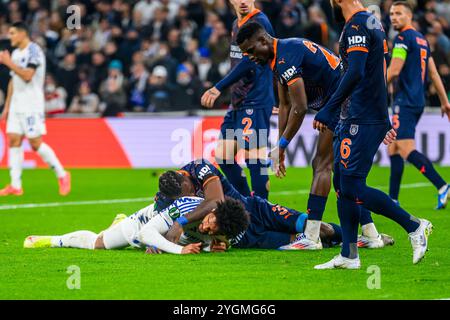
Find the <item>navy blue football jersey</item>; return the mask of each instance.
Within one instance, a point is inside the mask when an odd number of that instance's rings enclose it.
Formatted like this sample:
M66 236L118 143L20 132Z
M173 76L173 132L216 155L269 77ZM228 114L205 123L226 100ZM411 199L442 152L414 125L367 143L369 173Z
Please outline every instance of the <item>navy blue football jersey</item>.
M428 72L428 62L430 55L430 49L428 43L423 35L412 27L408 27L401 31L394 40L394 48L398 48L406 50L407 54L406 59L395 86L394 97L394 104L401 106L416 106L423 107L425 104L425 88Z
M335 90L339 83L340 75L339 66L340 60L337 56L327 49L315 43L303 38L293 38L289 39L275 39L274 43L275 57L271 63L271 67L276 75L278 80L281 84L289 86L301 78L304 80L305 89L307 97L308 107L314 110L319 111Z
M256 108L272 108L275 104L273 85L273 75L268 65L261 65L251 62L248 57L244 55L237 44L236 39L239 30L246 22L257 22L272 36L274 36L274 31L268 18L264 13L259 10L255 10L250 13L240 22L236 20L233 22L230 52L231 68L235 67L244 59L253 64L249 72L241 79L231 86L231 105L233 109Z
M348 109L345 113L345 121L357 124L374 124L388 122L388 108L386 80L386 57L387 49L386 36L383 28L379 20L371 13L364 10L355 13L346 23L341 34L339 42L340 46L341 68L344 73L348 68L348 57L350 52L357 51L367 53L364 76L351 94Z

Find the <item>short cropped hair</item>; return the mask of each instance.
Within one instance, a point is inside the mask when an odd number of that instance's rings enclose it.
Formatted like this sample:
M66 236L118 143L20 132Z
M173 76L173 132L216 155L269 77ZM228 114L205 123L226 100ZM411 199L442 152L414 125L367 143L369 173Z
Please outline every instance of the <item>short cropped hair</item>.
M255 22L249 22L240 28L236 37L236 41L238 45L240 45L244 42L249 39L254 35L261 31L264 31L264 29L259 23Z
M393 6L402 6L406 8L412 13L413 13L414 9L411 3L407 1L403 0L399 1L394 1L392 5Z
M14 23L10 26L12 27L22 31L26 32L27 35L29 35L29 31L28 27L26 23L22 21L18 21Z

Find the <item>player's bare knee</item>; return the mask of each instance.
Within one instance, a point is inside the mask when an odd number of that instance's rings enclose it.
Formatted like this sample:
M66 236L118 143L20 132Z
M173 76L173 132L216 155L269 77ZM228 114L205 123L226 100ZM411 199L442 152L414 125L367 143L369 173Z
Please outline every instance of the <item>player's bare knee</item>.
M96 250L99 249L105 249L105 247L103 239L103 235L99 235L96 240L94 245L94 249Z
M332 170L333 166L333 161L332 157L328 156L324 156L316 155L313 159L312 164L314 177L316 176L320 176L324 175L328 176L331 175Z
M33 151L37 151L40 147L42 143L42 139L40 138L36 138L34 139L29 139L29 141L30 145L33 150Z
M12 134L8 134L8 138L9 144L8 144L10 148L20 147L22 143L22 137L20 135Z

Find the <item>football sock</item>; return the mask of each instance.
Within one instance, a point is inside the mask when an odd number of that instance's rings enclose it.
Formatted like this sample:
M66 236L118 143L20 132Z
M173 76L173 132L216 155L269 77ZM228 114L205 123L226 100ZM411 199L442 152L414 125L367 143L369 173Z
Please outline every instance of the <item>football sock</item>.
M246 160L247 166L250 172L252 188L254 194L264 199L268 199L268 193L269 195L268 186L269 177L267 171L267 165L265 165L265 161L252 159L250 160ZM251 162L257 162L255 163L249 163Z
M446 183L443 179L437 172L434 168L430 160L424 155L416 150L414 150L408 155L407 160L415 166L438 190L443 187Z
M338 213L342 230L342 243L341 256L352 259L358 257L357 249L357 245L358 229L360 210L358 206L355 202L350 200L343 197L339 197L338 200Z
M311 194L310 193L308 201L308 221L306 225L305 232L306 237L314 241L318 241L320 233L320 227L321 223L327 200L327 197L317 195Z
M51 147L44 143L42 143L37 151L37 152L41 157L55 172L58 178L60 178L64 177L66 173L63 167L57 157L55 153Z
M399 154L394 155L390 156L391 168L390 175L389 196L393 199L398 201L401 180L404 169L404 161Z
M9 149L9 162L11 182L11 186L18 189L22 188L22 183L21 179L22 171L23 159L24 155L22 147L12 147L10 148Z
M389 196L378 190L367 186L364 177L343 175L341 178L341 188L342 194L341 198L345 197L346 198L364 206L367 209L373 212L384 216L398 223L409 233L415 231L421 222L416 218L408 213L394 202Z
M79 248L82 249L88 249L93 250L95 247L95 243L98 237L96 233L90 231L86 231L77 231L60 236L53 236L51 239L51 246L54 247Z
M362 225L362 235L363 235L370 238L377 238L379 234L376 228L374 223L367 223L369 224Z
M244 172L239 164L235 163L230 164L226 163L226 160L224 160L219 165L221 169L225 175L232 185L236 188L238 192L244 196L250 196L250 191L246 177Z
M360 206L360 225L362 226L371 223L373 223L373 218L372 220L371 212L362 206Z

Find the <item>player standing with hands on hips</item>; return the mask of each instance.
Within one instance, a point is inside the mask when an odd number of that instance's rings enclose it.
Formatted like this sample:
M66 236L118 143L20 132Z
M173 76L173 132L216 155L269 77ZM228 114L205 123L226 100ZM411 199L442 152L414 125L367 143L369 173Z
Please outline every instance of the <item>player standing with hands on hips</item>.
M442 209L446 207L450 193L450 187L434 168L432 162L423 154L416 150L415 139L415 128L423 112L425 104L425 93L428 76L435 87L440 99L442 116L446 114L450 121L450 104L443 84L436 67L434 60L430 55L430 48L424 36L412 27L413 8L407 1L395 1L391 7L390 14L392 25L399 33L394 40L394 45L391 62L387 72L387 83L395 82L393 116L392 123L397 132L397 140L388 146L391 163L390 187L389 194L394 201L398 202L400 187L404 166L404 160L408 160L438 189L438 203L436 209Z
M24 154L23 156L22 141L26 136L33 150L37 152L41 157L56 173L59 183L59 192L62 196L70 193L71 185L70 173L65 171L51 147L42 141L42 135L46 134L44 110L44 84L46 63L44 54L39 46L30 40L27 26L22 22L16 22L9 28L9 35L11 44L15 49L12 54L5 50L0 53L0 62L10 69L11 78L9 82L5 104L1 119L6 121L6 131L9 142L9 161L11 184L0 190L0 196L14 195L19 196L23 194L21 177Z
M335 110L341 107L343 101L350 96L350 102L341 115L341 121L335 132L336 136L334 151L335 165L334 187L338 196L337 207L343 234L342 252L326 263L315 266L315 269L332 269L336 268L357 269L361 267L357 246L358 228L360 212L359 205L375 213L380 214L398 223L408 233L413 250L413 264L420 262L428 248L428 237L432 229L432 224L427 220L414 217L393 202L389 196L378 190L367 186L366 179L373 163L373 159L382 141L387 143L395 137L395 132L391 128L388 115L386 79L386 64L385 55L387 51L386 36L380 21L365 9L359 0L331 0L336 19L346 21L338 44L343 73L338 87L326 104L316 115L313 124L314 128L322 131L329 127L334 118Z

